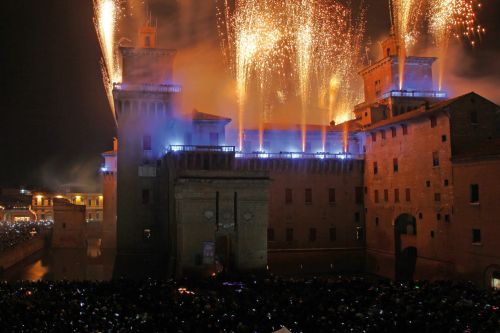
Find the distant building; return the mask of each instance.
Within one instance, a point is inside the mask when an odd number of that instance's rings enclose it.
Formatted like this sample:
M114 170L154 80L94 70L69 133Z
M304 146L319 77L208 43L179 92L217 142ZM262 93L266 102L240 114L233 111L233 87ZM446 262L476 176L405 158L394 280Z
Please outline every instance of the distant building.
M308 126L304 152L300 126L266 125L261 138L258 130L245 129L242 151L235 149L235 133L225 129L231 119L199 112L183 113L178 101L182 88L173 82L173 62L175 51L155 48L155 28L147 27L141 30L138 48L121 48L123 63L123 82L115 85L114 93L119 143L115 150L104 154L105 163L103 167L105 215L117 229L117 248L119 256L131 256L146 263L156 255L168 259L160 262L172 274L179 275L194 271L214 271L219 263L226 269L246 270L261 269L306 271L365 271L397 279L469 278L486 285L500 284L500 247L495 239L500 235L498 220L500 207L494 202L499 193L500 107L473 92L450 100L445 92L433 90L432 66L435 57L410 57L406 58L404 81L399 77L398 48L393 36L382 43L384 58L359 72L364 78L365 102L355 107L355 119L340 125Z

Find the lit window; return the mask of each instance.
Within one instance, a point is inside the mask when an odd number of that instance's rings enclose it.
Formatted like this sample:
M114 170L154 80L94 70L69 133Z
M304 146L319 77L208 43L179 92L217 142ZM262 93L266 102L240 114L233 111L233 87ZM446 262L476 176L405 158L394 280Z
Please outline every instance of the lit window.
M356 227L356 240L358 240L359 241L364 239L364 231L362 227Z
M146 242L151 240L152 236L152 234L151 229L144 229L143 232L143 240Z

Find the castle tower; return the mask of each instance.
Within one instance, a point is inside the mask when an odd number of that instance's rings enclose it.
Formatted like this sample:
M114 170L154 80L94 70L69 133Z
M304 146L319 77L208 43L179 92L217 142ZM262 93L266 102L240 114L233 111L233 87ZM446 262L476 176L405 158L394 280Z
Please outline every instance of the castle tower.
M140 29L137 47L120 47L122 62L122 83L115 84L113 92L117 113L119 151L117 155L117 250L118 254L157 254L159 246L163 241L160 213L160 188L157 177L158 163L168 145L175 144L184 137L184 129L185 122L182 118L179 105L180 86L173 83L173 65L176 50L158 48L156 42L156 28L147 25ZM113 186L111 179L108 186Z
M375 122L405 113L426 104L430 104L447 98L447 93L433 90L433 83L432 66L436 59L435 57L422 57L410 56L405 58L404 73L400 73L400 61L399 57L400 49L396 38L392 33L388 38L380 43L382 50L382 59L360 71L360 75L363 76L365 101L355 108L356 118L365 126ZM400 75L404 75L403 85L400 90Z
M102 155L105 161L101 171L103 186L103 219L102 238L103 236L102 245L103 248L116 249L116 237L117 203L116 198L117 176L117 161L118 141L115 137L114 141L113 150L103 153Z

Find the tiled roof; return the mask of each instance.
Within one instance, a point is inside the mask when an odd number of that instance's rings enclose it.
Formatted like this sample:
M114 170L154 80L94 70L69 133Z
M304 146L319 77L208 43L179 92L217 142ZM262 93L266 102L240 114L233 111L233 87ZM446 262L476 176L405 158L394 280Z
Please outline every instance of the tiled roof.
M195 121L218 121L231 122L231 119L229 118L219 116L201 112L196 109L195 108L192 112L192 119Z

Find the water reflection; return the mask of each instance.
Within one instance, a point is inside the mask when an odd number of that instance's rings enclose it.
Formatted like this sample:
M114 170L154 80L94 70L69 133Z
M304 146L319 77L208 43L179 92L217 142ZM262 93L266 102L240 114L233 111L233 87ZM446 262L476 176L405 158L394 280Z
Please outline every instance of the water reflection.
M97 238L89 238L87 241L87 248L83 249L47 249L28 258L3 273L2 279L7 281L26 280L32 281L43 280L81 280L102 281L111 280L113 271L115 256L115 250L105 249L101 248L101 239Z

